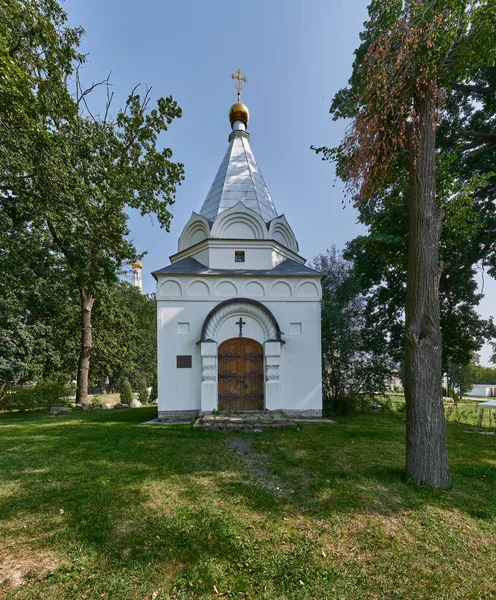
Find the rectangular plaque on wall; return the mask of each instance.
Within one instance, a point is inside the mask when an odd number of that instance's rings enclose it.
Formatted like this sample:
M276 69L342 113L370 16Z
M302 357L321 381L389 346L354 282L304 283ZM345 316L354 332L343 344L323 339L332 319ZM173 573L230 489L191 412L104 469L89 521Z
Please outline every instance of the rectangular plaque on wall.
M192 356L190 355L178 355L176 356L177 362L177 368L192 368Z

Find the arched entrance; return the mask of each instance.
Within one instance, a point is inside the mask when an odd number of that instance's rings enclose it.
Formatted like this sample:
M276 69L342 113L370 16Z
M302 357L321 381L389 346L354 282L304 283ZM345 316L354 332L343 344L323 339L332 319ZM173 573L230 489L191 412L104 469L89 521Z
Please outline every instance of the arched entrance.
M261 344L253 339L240 337L229 339L220 344L218 352L218 410L262 410L264 406L264 365L263 348Z

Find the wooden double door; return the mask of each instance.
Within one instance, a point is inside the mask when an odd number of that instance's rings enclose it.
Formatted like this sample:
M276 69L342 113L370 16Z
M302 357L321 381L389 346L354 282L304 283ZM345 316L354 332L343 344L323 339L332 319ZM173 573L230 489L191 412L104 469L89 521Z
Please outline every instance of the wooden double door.
M264 373L263 348L260 343L252 339L240 337L227 340L219 346L218 357L218 410L262 410L264 406Z

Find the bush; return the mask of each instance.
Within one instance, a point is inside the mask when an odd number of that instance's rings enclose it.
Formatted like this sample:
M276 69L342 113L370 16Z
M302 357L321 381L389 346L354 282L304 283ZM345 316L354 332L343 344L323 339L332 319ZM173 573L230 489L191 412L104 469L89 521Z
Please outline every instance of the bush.
M67 387L55 381L47 380L46 381L42 381L37 384L34 390L40 405L50 407L62 404L67 402L70 393Z
M357 394L344 395L337 398L329 398L324 396L324 401L323 412L326 417L331 417L347 415L355 413L379 408L385 411L391 412L393 408L391 400L387 395L373 394Z
M133 391L129 381L126 377L121 383L120 392L120 403L130 404L133 399Z
M149 401L149 395L148 390L144 381L143 380L140 384L138 392L138 400L143 404L147 404Z
M0 408L4 410L26 410L38 408L49 408L56 405L65 404L71 393L66 386L55 381L48 380L38 382L35 387L14 388L5 395Z
M34 388L14 388L7 392L1 402L0 409L5 410L26 410L38 407L38 400Z

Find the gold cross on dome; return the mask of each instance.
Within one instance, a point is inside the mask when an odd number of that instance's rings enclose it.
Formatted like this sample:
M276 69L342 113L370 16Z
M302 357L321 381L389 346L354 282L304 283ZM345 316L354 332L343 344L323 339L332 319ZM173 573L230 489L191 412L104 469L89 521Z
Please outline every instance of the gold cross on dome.
M241 75L243 74L242 73L240 69L236 69L235 73L231 74L231 78L236 81L235 86L237 90L238 102L240 101L240 95L241 91L243 88L243 82L245 83L248 81L246 77Z

